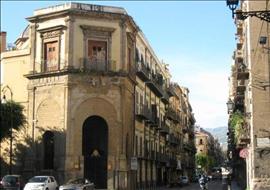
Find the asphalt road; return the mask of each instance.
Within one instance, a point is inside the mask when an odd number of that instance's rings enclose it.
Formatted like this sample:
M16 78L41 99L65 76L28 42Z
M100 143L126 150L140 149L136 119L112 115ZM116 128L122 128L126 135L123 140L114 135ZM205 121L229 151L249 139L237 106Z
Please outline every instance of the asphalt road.
M210 181L208 184L208 190L228 190L228 188L226 184L222 184L222 181L220 180L216 180L214 181ZM183 187L179 187L167 188L163 187L165 188L158 188L158 190L201 190L198 183L190 183L192 184Z

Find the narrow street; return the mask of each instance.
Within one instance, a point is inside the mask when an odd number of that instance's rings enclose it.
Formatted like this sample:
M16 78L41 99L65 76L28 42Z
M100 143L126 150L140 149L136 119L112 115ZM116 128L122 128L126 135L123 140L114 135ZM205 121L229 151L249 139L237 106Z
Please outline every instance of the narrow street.
M222 184L222 181L220 180L217 180L209 182L208 190L228 190L227 185ZM191 183L190 185L181 187L165 188L160 188L157 190L200 190L199 184L197 183ZM233 188L230 190L238 190Z

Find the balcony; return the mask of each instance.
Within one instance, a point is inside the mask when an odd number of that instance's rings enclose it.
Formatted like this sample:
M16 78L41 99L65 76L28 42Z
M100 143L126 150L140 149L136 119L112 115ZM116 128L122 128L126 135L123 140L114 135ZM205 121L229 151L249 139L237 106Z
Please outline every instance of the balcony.
M169 159L170 167L175 168L177 167L177 160L175 158L171 158Z
M241 50L243 46L243 43L242 42L238 42L237 45L237 50Z
M99 60L95 59L95 60L88 58L81 58L80 61L80 66L81 64L80 70L83 72L88 72L92 73L92 72L96 73L105 72L113 72L112 68L115 63L115 61L109 60Z
M240 80L239 82L238 80L238 84L236 88L236 92L240 92L240 93L245 91L246 89L246 88L244 80Z
M151 112L150 110L146 105L140 104L137 103L135 107L135 114L138 119L145 120L151 120Z
M169 87L167 89L168 96L171 97L176 95L175 92L174 84L172 83L170 83Z
M238 64L237 75L237 80L245 80L249 79L249 73L246 67L246 65L242 64Z
M169 161L169 158L166 154L157 152L156 155L157 160L160 162L161 162L165 163Z
M146 84L157 96L161 98L162 96L163 98L163 92L164 94L163 87L163 78L161 74L153 74L152 72L150 80L147 82L146 83Z
M150 150L150 159L152 160L156 160L156 152L152 150L151 152Z
M188 151L192 151L194 147L193 145L188 143L189 142L184 142L183 147L184 149Z
M180 120L177 116L177 114L175 110L171 107L168 107L166 112L166 116L167 118L176 122L177 121L178 122Z
M145 82L149 81L150 77L150 68L146 67L146 65L140 62L137 62L136 67L136 73L139 78L143 81Z
M169 143L173 145L178 145L179 143L178 137L177 139L173 134L171 134L167 137L169 137Z
M169 127L167 126L165 121L163 121L158 129L159 129L161 134L165 134L165 135L169 133Z
M154 115L152 115L152 119L150 125L152 127L154 127L159 128L161 124L160 118Z
M164 90L163 92L163 96L161 97L161 101L166 104L169 104L169 98L170 98L167 92Z

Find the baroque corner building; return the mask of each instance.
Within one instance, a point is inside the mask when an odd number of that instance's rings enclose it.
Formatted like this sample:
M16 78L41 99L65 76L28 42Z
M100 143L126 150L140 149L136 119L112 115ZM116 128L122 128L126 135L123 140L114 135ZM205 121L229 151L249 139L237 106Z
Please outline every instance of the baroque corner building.
M251 190L262 190L270 188L270 140L269 136L270 116L270 58L269 48L270 46L269 9L269 1L264 0L262 1L241 1L240 5L240 10L244 12L263 11L267 14L259 14L256 16L236 17L235 22L237 30L236 34L237 40L237 45L233 57L234 61L232 67L230 81L230 98L234 103L234 108L230 114L228 141L228 156L235 171L235 174L242 186ZM237 128L232 124L241 120Z
M37 174L48 174L53 175L61 182L74 177L85 177L94 182L97 188L106 189L134 189L139 186L143 188L151 188L156 186L159 181L163 184L171 183L179 174L192 176L194 169L194 161L185 166L183 159L188 160L181 151L183 139L194 144L194 136L193 132L195 121L191 106L188 99L188 89L170 82L170 74L165 65L159 61L145 37L131 17L122 8L76 3L65 4L36 10L33 16L26 19L30 22L28 26L17 41L15 50L1 53L1 66L3 70L3 83L1 88L8 84L13 91L15 101L19 102L25 106L25 111L28 121L28 125L23 132L19 132L18 139L24 139L19 151L23 153L20 160L13 160L21 163L19 171L25 176L30 177ZM190 158L194 157L195 151L189 151Z

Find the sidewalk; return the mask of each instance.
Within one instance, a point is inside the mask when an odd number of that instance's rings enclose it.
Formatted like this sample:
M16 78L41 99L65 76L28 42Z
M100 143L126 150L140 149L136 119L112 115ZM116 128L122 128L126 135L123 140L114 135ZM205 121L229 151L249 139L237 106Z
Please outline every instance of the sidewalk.
M228 190L242 190L238 185L236 181L232 181L231 183L231 187L232 188L228 187Z

